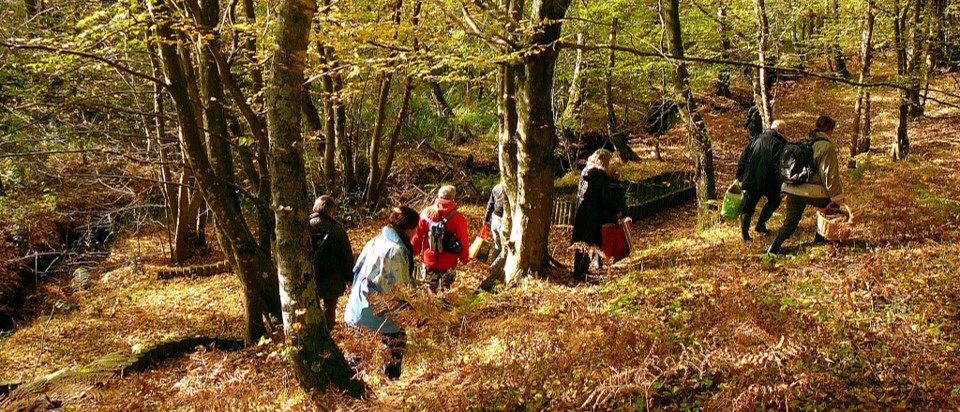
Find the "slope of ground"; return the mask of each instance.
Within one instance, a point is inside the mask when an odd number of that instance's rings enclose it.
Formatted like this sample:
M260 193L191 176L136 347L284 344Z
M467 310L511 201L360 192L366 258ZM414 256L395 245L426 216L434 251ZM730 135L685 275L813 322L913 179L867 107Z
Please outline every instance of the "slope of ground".
M402 379L387 383L377 369L383 354L370 336L356 336L340 327L335 333L346 351L362 356L359 372L370 388L367 399L355 400L334 392L309 395L299 389L275 339L238 352L205 350L160 364L156 369L116 380L64 405L66 410L298 410L562 410L595 408L609 410L755 410L760 409L911 410L960 408L960 284L955 280L960 261L960 186L957 177L960 128L954 118L923 119L914 124L911 160L894 163L883 154L894 130L889 116L896 101L889 90L876 90L874 151L859 158L859 169L843 171L849 200L861 217L850 243L811 245L814 228L810 211L781 259L761 254L770 238L741 243L734 223L726 222L696 233L696 213L691 204L636 224L637 251L623 263L605 269L588 283L575 283L563 268L493 294L471 292L484 275L484 267L472 262L461 275L458 288L442 297L453 309L428 296L415 299L415 311L403 315L410 339ZM111 259L130 261L120 269L101 274L76 305L33 322L0 339L0 379L25 379L117 350L185 334L238 334L241 320L238 282L227 274L204 279L155 280L155 267L136 256L159 253L153 237L128 237L139 246L119 245ZM791 140L802 136L821 112L838 117L841 126L836 137L842 164L846 164L854 90L813 78L783 85L777 104ZM714 137L720 187L729 182L744 140L738 111L705 116ZM566 248L569 230L554 229L550 251L568 265L573 255ZM357 251L376 231L382 221L373 220L350 232ZM666 137L667 158L683 158L683 132L676 130ZM471 222L478 222L482 209L472 206L463 208ZM941 116L957 113L943 108L932 108ZM777 228L783 215L777 213L771 226ZM950 79L939 79L949 89Z

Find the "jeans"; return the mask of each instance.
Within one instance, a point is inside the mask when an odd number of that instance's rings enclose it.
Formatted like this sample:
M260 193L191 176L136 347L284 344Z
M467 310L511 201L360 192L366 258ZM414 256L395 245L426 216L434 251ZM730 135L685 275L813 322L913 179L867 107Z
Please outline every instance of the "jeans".
M396 379L400 377L402 370L402 359L405 351L406 343L406 336L405 331L391 334L382 334L382 338L390 353L391 357L383 363L382 369L386 376L391 379Z
M491 251L494 257L493 263L491 263L491 267L495 267L501 259L501 254L503 251L503 238L504 234L501 233L502 227L502 218L492 214L490 223Z
M796 231L803 216L803 212L808 204L821 209L827 207L832 201L828 198L812 198L788 194L785 201L786 205L786 216L782 226L768 249L768 253L779 253L779 250L783 243Z

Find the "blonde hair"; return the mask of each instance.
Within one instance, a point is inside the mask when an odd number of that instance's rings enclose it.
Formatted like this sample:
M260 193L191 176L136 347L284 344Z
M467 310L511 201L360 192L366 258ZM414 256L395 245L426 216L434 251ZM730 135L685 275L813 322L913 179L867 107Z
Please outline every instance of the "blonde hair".
M586 168L597 168L606 171L610 168L610 162L612 158L612 154L609 150L603 149L598 149L587 159Z
M451 200L455 200L456 194L456 188L451 185L447 185L442 187L438 190L438 194L437 197L441 199Z

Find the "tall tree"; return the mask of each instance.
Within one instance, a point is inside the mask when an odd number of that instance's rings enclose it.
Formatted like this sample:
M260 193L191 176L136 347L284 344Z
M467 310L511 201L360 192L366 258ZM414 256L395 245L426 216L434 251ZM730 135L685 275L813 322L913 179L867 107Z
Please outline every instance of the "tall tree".
M763 123L765 129L769 127L774 117L774 110L772 97L769 89L773 83L769 80L770 71L767 66L768 62L768 57L769 39L770 35L765 0L754 0L754 6L758 24L757 41L757 48L759 68L757 77L754 87L755 103L759 107Z
M841 47L838 33L835 35L831 35L829 41L826 42L828 48L831 61L830 65L841 77L848 77L850 74L846 64L846 60ZM829 13L833 18L838 19L840 18L839 6L839 0L829 0Z
M269 255L263 252L251 233L237 204L232 201L234 188L218 178L206 151L200 127L201 114L191 97L186 67L192 67L192 62L183 58L176 33L173 28L174 18L167 3L157 0L148 4L159 42L160 59L164 68L166 88L172 99L178 118L180 142L187 162L194 174L201 194L217 221L217 236L231 266L241 279L243 288L244 314L246 323L245 340L248 344L253 344L265 333L266 325L264 321L272 314L279 316L280 310L278 287L275 278L268 275L274 271Z
M850 149L851 154L850 167L856 167L855 156L860 153L869 151L870 147L871 114L871 96L869 88L859 86L857 101L855 105L855 117L853 123L853 136ZM871 80L871 68L873 57L873 46L872 42L875 22L875 6L872 0L867 0L864 7L864 14L860 53L861 57L861 68L858 82L863 85Z
M506 35L484 33L466 7L462 9L465 25L503 56L498 104L501 178L504 184L509 211L505 211L509 234L505 247L505 278L508 283L521 276L542 272L549 264L548 242L553 196L554 151L558 143L554 119L552 95L555 65L559 50L555 45L560 37L563 21L571 0L540 1L536 0L526 8L522 0L506 0L492 14L498 19L496 23ZM476 3L482 12L489 12L482 3ZM524 11L528 13L526 19L522 18Z
M730 51L733 47L730 35L731 30L727 10L728 6L726 2L720 1L717 6L718 35L720 39L720 56L722 60L730 60ZM730 70L728 66L722 66L718 75L715 91L717 96L730 98L732 95L730 88Z
M269 141L268 165L273 181L272 187L276 220L276 255L285 336L296 376L304 390L321 389L332 383L356 396L360 396L363 391L362 384L352 379L353 373L331 336L318 300L316 279L312 274L312 264L309 257L311 245L308 227L308 215L310 204L307 197L306 174L303 154L304 142L301 133L301 106L305 63L311 23L316 5L314 0L284 0L279 5L278 18L274 32L272 65L267 87L267 118Z
M698 110L689 84L689 76L686 65L679 12L678 0L664 0L662 4L661 17L674 68L673 73L673 85L674 91L681 115L686 123L690 141L696 155L696 170L694 179L696 185L701 219L709 214L706 201L716 198L716 193L713 160L712 144L701 115ZM762 4L763 0L755 0Z
M638 161L639 157L628 144L627 139L627 134L619 131L617 125L617 121L613 101L613 75L616 65L615 48L617 41L618 21L615 17L611 24L609 39L610 47L608 54L608 68L606 75L604 89L604 104L606 112L607 126L608 135L611 142L619 153L621 160L627 162Z
M909 31L907 25L911 1L909 0L904 4L899 0L894 0L894 34L893 39L897 60L897 71L902 87L899 91L899 102L896 132L891 147L890 152L894 159L904 160L908 157L910 143L908 133L908 126L911 101L911 86L912 82L909 78L910 74L908 42L907 38Z

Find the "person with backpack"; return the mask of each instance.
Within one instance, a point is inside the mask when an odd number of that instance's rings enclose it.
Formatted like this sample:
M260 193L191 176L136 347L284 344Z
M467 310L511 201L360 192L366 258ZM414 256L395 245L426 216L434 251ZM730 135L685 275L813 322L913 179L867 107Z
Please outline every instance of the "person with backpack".
M370 294L390 294L397 285L417 287L413 277L414 255L411 240L416 233L420 218L416 212L408 207L402 206L393 208L388 219L388 224L382 228L381 233L365 244L353 270L353 286L346 306L344 318L345 322L354 327L360 327L379 333L384 343L390 351L391 357L383 366L384 373L391 379L397 379L401 373L401 364L406 344L406 336L404 331L389 319L389 312L402 306L403 302L398 301L388 310L376 312L369 301Z
M620 206L614 197L613 188L613 180L610 174L612 154L609 150L599 149L588 158L586 166L581 173L581 177L578 186L571 244L582 242L585 246L599 249L602 245L602 228L604 224L616 222L626 212ZM573 278L578 281L586 281L591 264L600 268L602 264L599 253L592 249L589 251L579 250L575 252Z
M763 127L762 118L758 104L754 103L747 109L747 116L743 128L747 130L751 139L751 140L763 132Z
M343 295L349 282L353 279L354 256L348 236L341 223L335 219L339 204L330 196L325 195L316 199L309 222L312 246L312 257L313 275L316 281L318 299L322 301L328 329L332 330L335 324L337 303L338 298Z
M455 269L458 260L463 264L467 264L469 260L468 239L468 221L457 209L455 186L442 186L438 191L437 198L433 204L422 211L416 234L413 238L414 254L422 253L424 265L423 281L434 291L438 291L448 288L455 280Z
M502 235L501 231L502 227L502 218L504 211L504 204L505 196L502 183L497 183L492 189L491 194L488 200L486 210L483 221L484 227L490 232L493 251L495 258L491 266L496 266L500 259L500 255L502 251Z
M789 144L784 148L780 163L780 172L783 183L782 189L785 194L786 214L784 221L769 247L766 253L779 254L782 244L796 231L807 204L823 209L834 205L838 207L844 203L844 191L841 179L836 147L830 139L836 127L836 120L824 115L817 119L815 129L809 133L809 138L794 144ZM814 242L820 242L825 239L817 233Z
M781 181L779 175L780 156L787 141L781 132L785 124L782 120L774 120L771 125L770 129L752 139L743 152L739 160L736 172L736 178L740 181L744 196L744 204L741 213L741 234L744 241L752 240L749 234L752 217L761 198L766 197L766 202L759 215L755 231L759 233L769 234L766 224L781 203Z

